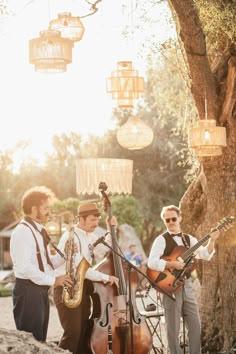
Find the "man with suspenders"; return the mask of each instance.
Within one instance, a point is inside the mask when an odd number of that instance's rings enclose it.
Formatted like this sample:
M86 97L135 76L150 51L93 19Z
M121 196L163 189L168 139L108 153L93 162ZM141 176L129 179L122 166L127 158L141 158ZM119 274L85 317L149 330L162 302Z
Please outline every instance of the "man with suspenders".
M13 264L13 268L16 279L13 291L13 311L16 329L32 333L37 340L42 341L46 340L49 318L49 306L48 291L51 286L56 285L64 285L71 286L71 278L67 275L63 275L56 277L54 269L58 267L65 262L64 254L57 249L58 253L53 256L50 255L49 244L50 240L42 224L46 222L50 212L49 202L53 195L51 191L43 186L38 186L32 188L25 192L22 199L22 209L25 216L12 232L10 244L10 252Z

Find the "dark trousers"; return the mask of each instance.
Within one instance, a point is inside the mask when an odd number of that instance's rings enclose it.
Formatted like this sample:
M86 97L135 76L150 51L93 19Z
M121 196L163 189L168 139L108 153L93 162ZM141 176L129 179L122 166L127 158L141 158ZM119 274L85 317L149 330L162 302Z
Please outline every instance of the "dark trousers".
M89 296L92 292L93 287L91 282L88 280L84 280L84 286L82 300L81 304L77 307L72 309L65 306L63 302L62 297L63 287L54 287L54 301L56 305L58 312L60 322L64 331L61 339L59 343L59 347L66 349L70 351L74 354L90 354L91 352L89 348L90 346L90 337L93 323L89 320L90 310L90 298Z
M40 341L45 341L47 334L49 318L49 305L48 292L49 286L42 286L35 284L29 280L22 279L16 278L16 279L13 291L13 313L16 326L16 329L32 333L35 338Z

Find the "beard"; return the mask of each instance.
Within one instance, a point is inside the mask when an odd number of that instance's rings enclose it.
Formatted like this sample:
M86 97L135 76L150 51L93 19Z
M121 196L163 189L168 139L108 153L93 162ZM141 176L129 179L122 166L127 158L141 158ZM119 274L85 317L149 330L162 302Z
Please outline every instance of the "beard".
M49 213L45 214L45 215L41 213L39 209L37 210L37 214L36 216L37 220L41 222L41 223L45 223L46 222L49 215Z

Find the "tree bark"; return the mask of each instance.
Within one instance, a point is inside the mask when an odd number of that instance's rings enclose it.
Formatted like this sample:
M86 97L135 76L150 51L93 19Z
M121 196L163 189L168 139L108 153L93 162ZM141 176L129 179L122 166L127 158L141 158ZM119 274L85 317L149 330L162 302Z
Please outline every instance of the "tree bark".
M227 130L227 146L223 151L222 157L201 158L201 166L197 177L188 188L180 203L183 216L182 228L184 232L188 232L201 238L225 216L236 215L236 85L236 74L235 43L229 45L218 62L213 63L211 68L207 56L205 38L194 1L169 0L178 18L181 38L183 42L191 78L191 89L199 115L200 120L205 116L204 101L207 97L208 118L215 119L219 125L224 125ZM201 262L202 271L201 315L202 325L202 343L204 352L217 353L222 350L228 352L236 342L236 307L235 303L236 295L236 244L235 237L236 227L234 226L226 232L222 232L216 244L216 253L210 262Z

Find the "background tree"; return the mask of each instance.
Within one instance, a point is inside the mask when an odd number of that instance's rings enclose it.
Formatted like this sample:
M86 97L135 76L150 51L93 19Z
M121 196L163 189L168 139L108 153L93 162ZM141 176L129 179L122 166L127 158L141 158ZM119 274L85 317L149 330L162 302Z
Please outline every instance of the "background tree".
M181 206L183 213L183 225L184 231L195 234L200 237L216 224L218 220L227 215L236 215L236 186L235 182L236 170L235 156L236 140L236 111L235 107L236 93L236 69L235 22L236 10L235 1L223 1L219 0L209 1L200 0L194 1L168 0L174 13L180 37L182 41L191 80L191 90L200 120L205 118L204 101L206 96L207 100L208 114L209 119L215 119L218 125L226 127L227 131L227 146L224 150L222 156L211 158L202 158L198 175L191 184L182 199ZM217 252L210 264L202 263L202 309L201 307L204 350L214 353L224 350L228 351L236 342L236 308L235 304L236 288L236 276L235 272L236 258L235 227L223 235L216 244Z

